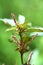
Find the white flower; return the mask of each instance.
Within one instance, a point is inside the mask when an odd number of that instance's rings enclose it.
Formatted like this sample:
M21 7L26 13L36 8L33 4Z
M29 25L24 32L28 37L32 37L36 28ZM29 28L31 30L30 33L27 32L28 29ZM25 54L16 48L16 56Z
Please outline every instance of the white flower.
M19 15L18 20L20 24L23 24L25 21L25 17L21 15Z
M4 22L5 23L7 23L11 25L11 26L15 26L14 20L13 19L9 19L5 18L4 19L0 18L0 20ZM18 17L18 21L21 25L22 24L25 22L25 17L21 15L19 15Z
M6 19L8 18L1 19L0 17L0 20L4 22L5 23L7 23L11 25L11 26L15 26L14 20L12 19Z

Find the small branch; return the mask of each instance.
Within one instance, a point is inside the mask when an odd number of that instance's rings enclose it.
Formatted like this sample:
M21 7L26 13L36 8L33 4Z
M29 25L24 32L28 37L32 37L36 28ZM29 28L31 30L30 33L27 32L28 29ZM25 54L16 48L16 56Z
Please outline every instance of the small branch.
M30 62L30 61L32 57L33 52L31 52L28 58L27 65L31 65Z
M17 22L16 21L16 17L15 19L14 13L11 13L12 19L13 17L14 22L16 25L16 26L20 28Z
M35 34L29 42L30 44L38 35L37 33L36 36Z
M15 36L13 34L12 37L15 41L18 47L19 43Z
M26 63L22 65L32 65L30 63L32 56L33 52L31 52L28 57L28 59Z
M37 34L33 36L30 41L26 44L25 43L26 48L37 36L38 38L38 34Z
M14 14L15 13L11 13L11 15L13 19L15 24L16 24L16 20Z
M38 35L37 33L36 36L35 34L29 42L30 44Z

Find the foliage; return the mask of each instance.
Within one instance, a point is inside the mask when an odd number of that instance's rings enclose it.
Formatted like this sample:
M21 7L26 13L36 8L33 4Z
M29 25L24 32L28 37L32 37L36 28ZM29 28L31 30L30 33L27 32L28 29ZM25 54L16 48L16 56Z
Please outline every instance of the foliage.
M28 23L31 22L33 27L32 28L34 28L34 26L36 26L35 29L38 28L39 29L40 26L43 27L43 0L19 0L17 1L17 0L13 0L11 1L11 0L8 0L6 1L6 0L2 0L0 1L0 19L2 17L2 18L11 18L11 16L10 16L11 12L14 12L15 15L16 15L16 20L19 14L21 14L24 15L26 17L26 20L25 21L27 23L28 22ZM17 51L15 51L15 45L17 49L17 46L15 44L11 44L13 40L12 40L11 36L13 32L16 32L12 30L10 30L11 31L5 32L5 31L7 28L10 29L11 27L8 28L8 26L5 25L5 23L3 23L3 21L0 21L0 65L3 63L6 63L6 65L13 65L15 60L16 61L17 65L21 65L20 54ZM31 32L31 29L30 32L28 31L29 33L28 33L28 36L31 39L31 37L30 36L32 36L32 35L36 35L38 33L39 37L38 37L34 41L32 41L32 44L30 44L30 49L34 51L35 49L38 50L39 52L38 51L39 55L38 55L38 59L36 60L36 63L33 62L33 64L35 64L35 65L43 65L43 35L42 35L42 32L41 35L40 35L40 33L38 32L36 33L35 31L34 33L32 32L33 34L30 35ZM24 64L27 60L29 52L26 53L24 53ZM19 36L18 36L17 31L16 34L13 34L16 35L17 39L20 40L18 39ZM11 43L7 41L9 40L9 37L11 42ZM26 38L27 36L26 36L25 39L28 39ZM36 55L34 56L35 59ZM34 30L32 30L33 32ZM12 59L12 61L10 59ZM36 27L39 26L39 27ZM29 29L30 29L30 26ZM18 58L19 58L19 61ZM24 39L24 37L23 38ZM4 58L6 58L4 59ZM28 26L27 27L28 27ZM42 30L42 29L41 29ZM30 36L29 35L30 35ZM41 36L41 37L40 37ZM7 62L8 61L8 62Z
M11 28L6 29L6 31L11 31L11 30L15 33L12 33L12 39L13 40L9 39L9 42L14 43L16 43L17 46L16 51L18 50L20 52L21 58L21 63L24 65L32 65L30 63L31 58L33 53L32 52L28 59L28 61L24 64L23 61L23 54L31 50L30 47L30 43L38 36L40 36L38 34L31 36L30 35L32 32L43 32L43 28L40 28L29 26L29 23L24 23L20 24L17 22L16 21L14 14L13 13L11 14L14 21L15 26L14 26ZM7 25L9 26L8 23ZM30 34L28 34L29 32ZM17 37L18 35L18 39ZM11 26L10 25L10 27L11 27ZM17 36L16 37L16 35L17 35Z

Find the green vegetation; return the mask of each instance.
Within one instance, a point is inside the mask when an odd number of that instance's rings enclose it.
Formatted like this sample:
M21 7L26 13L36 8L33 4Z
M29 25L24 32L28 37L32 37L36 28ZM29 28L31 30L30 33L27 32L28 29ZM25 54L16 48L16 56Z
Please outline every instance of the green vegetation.
M43 27L43 0L14 0L16 1L12 0L13 1L9 0L5 1L7 0L1 0L0 3L0 18L11 18L10 14L13 12L15 14L16 18L17 21L18 19L19 14L25 16L26 19L24 25L18 24L18 25L22 30L22 31L27 27L28 32L29 32L27 36L25 36L23 31L23 33L22 33L24 36L23 37L24 42L27 43L28 40L31 40L31 37L29 36L31 32L43 32L43 30L37 28L36 30L34 27L34 26ZM21 60L20 53L17 51L16 50L17 47L15 43L14 45L12 41L14 40L11 38L12 33L16 31L14 31L16 29L16 27L13 28L14 30L12 30L11 31L10 28L12 27L10 26L9 25L4 23L4 22L0 20L0 65L3 65L1 64L5 63L5 65L16 65L14 64L19 65L21 65ZM31 43L29 47L31 48L29 49L30 51L26 53L25 52L23 57L25 58L23 60L25 64L27 62L28 56L30 52L31 51L38 50L38 56L36 61L33 61L33 64L36 65L43 65L43 36L38 36L37 38L36 36L36 40L35 38ZM16 36L18 40L20 40L20 36L19 38L17 31L14 35ZM27 25L30 21L32 23L32 27L28 27ZM9 29L9 31L7 33L6 29ZM30 37L29 38L29 39L26 38ZM20 31L19 29L18 32ZM33 57L35 58L34 55ZM11 42L8 42L9 41Z

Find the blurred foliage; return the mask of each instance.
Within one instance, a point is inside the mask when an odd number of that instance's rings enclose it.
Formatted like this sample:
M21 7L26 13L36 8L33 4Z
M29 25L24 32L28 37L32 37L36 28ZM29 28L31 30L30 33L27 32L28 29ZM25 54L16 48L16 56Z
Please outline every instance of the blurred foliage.
M0 18L11 18L10 14L13 12L16 16L16 20L17 19L19 14L24 15L26 18L26 22L32 22L33 24L33 26L39 26L43 27L43 0L1 0L0 3ZM5 63L7 65L14 65L14 63L17 63L17 65L21 65L20 54L16 51L15 50L16 45L15 47L15 45L8 42L8 39L11 35L13 31L7 32L5 32L5 29L9 27L7 26L1 21L0 22L0 65L3 63ZM30 47L32 50L37 49L39 50L39 54L38 59L36 65L43 65L43 37L37 37L32 43L30 46ZM26 62L27 56L28 54L28 52L26 56L25 54L24 59L25 61L23 62ZM26 57L26 58L25 60L25 55Z
M21 14L25 16L26 18L26 22L32 22L34 24L32 25L43 26L42 22L43 24L43 0L11 0L13 1L9 0L5 1L7 0L1 0L0 3L0 15L1 13L0 17L6 18L4 17L10 18L10 15L13 11L17 18L19 14ZM40 22L41 22L41 23L40 24Z

